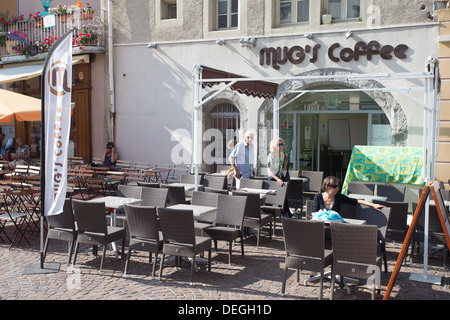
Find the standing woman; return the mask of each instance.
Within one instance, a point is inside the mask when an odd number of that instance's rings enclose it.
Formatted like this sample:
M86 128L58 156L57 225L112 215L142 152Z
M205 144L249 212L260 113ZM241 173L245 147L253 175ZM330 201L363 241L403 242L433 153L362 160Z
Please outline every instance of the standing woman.
M284 154L283 149L284 141L280 138L276 138L271 141L269 150L270 150L268 157L268 180L276 181L280 187L287 187L284 183L286 180L282 170L286 170L289 160L287 154ZM292 217L292 212L291 214L289 207L288 200L286 197L284 204L284 216L290 218Z
M268 157L268 179L273 181L277 181L280 186L283 186L285 179L283 172L283 170L286 170L288 163L288 155L283 152L284 141L280 138L276 138L271 141L269 150L270 150Z

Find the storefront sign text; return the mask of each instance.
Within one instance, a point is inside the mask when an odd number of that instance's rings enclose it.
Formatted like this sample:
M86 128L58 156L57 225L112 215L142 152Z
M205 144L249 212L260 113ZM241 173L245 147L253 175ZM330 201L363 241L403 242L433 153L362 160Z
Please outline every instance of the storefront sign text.
M349 47L343 47L338 43L332 44L328 49L327 55L330 60L334 62L345 61L343 62L359 61L360 57L365 57L370 62L374 56L379 56L385 60L391 60L394 56L401 60L407 58L406 53L409 47L404 44L400 44L395 47L391 45L386 45L382 46L378 41L371 41L367 43L360 41L355 44L353 48ZM310 57L309 62L314 64L318 59L321 44L317 44L313 47L307 45L304 47L296 45L290 48L286 47L279 47L275 48L271 47L261 49L260 54L260 65L271 65L274 69L279 70L280 66L289 62L293 64L301 64L309 54Z

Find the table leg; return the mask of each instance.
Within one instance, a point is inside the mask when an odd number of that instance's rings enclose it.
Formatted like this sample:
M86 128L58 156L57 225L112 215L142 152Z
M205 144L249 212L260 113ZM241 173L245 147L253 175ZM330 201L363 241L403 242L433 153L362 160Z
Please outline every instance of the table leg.
M109 209L109 211L111 218L111 226L115 227L116 225L116 210L114 209ZM111 245L113 250L114 250L116 258L117 261L118 259L118 252L117 247L115 242L112 242Z

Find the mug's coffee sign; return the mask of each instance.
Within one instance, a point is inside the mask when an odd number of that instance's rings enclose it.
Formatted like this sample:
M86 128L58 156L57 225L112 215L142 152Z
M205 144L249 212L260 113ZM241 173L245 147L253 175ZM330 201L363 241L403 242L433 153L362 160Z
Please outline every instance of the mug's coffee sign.
M353 48L349 47L343 47L338 43L332 44L328 49L327 56L331 61L336 62L344 61L345 62L358 61L363 58L371 61L374 56L378 56L384 60L390 60L394 57L401 60L407 58L407 54L408 46L404 44L400 44L396 46L388 45L382 45L377 41L371 41L367 43L360 41L355 44ZM284 48L279 47L275 48L271 47L261 49L260 54L260 65L263 66L264 64L272 66L276 70L280 69L279 65L283 65L289 62L293 64L300 64L306 60L312 63L317 62L321 49L321 45L317 44L312 47L309 44L304 47L297 45L289 48L285 46Z

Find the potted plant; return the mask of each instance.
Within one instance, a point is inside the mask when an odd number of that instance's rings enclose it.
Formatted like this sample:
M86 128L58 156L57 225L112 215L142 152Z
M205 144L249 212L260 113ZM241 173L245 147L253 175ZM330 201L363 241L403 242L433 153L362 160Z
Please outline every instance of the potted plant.
M329 13L328 8L324 8L321 18L322 22L322 24L331 24L332 20L332 15L333 14Z
M87 2L85 7L82 8L83 19L86 20L92 20L94 15L94 10L90 4L91 3Z

